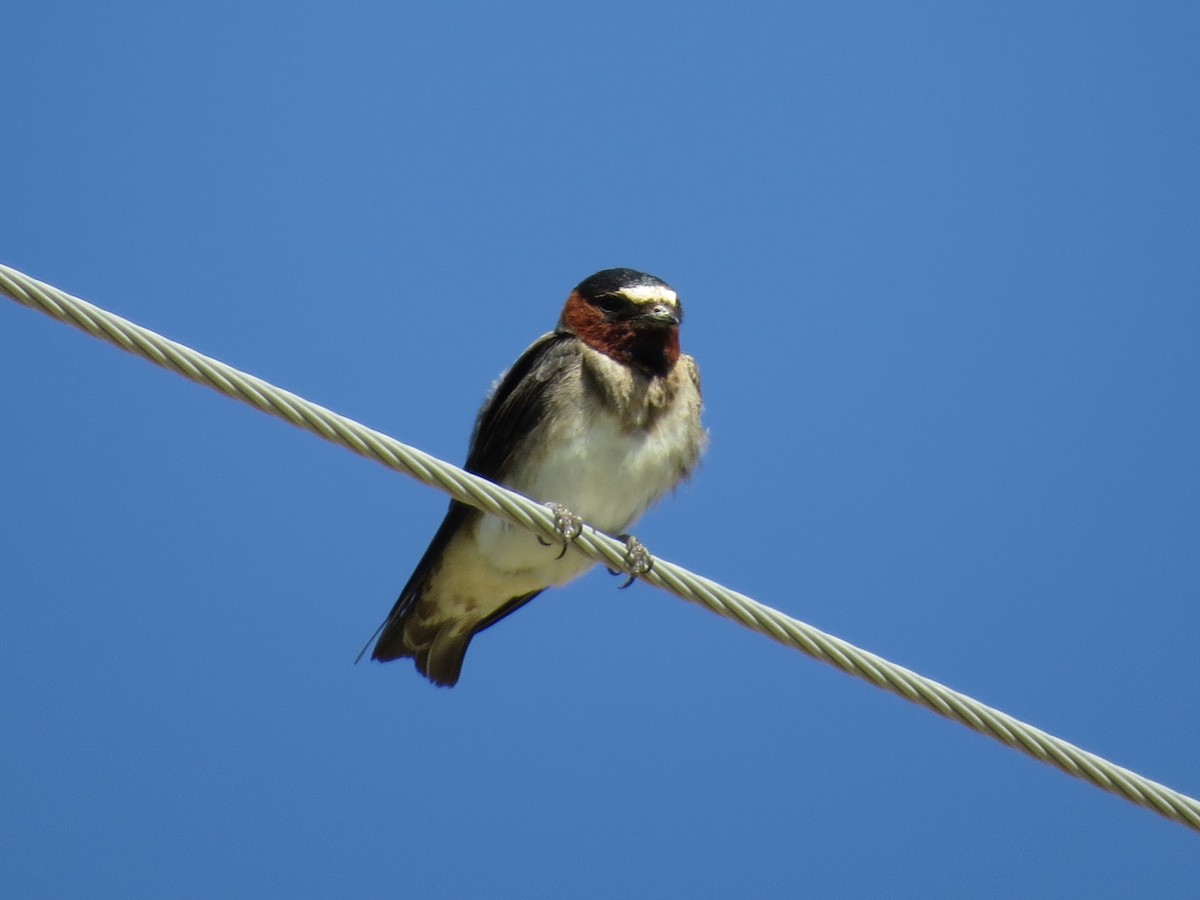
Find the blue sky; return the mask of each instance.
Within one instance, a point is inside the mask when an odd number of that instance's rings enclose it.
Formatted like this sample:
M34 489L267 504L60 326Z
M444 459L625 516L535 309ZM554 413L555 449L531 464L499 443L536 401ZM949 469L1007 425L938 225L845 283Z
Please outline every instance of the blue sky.
M494 378L555 321L567 290L598 268L631 265L666 278L687 304L684 344L702 366L712 447L697 477L635 529L651 550L1191 795L1200 795L1200 603L1200 77L1200 8L1190 3L455 4L41 3L7 5L0 156L0 260L451 461L462 460L474 413ZM1182 896L1200 881L1199 836L646 586L622 592L601 571L546 596L475 641L457 689L435 690L406 664L351 665L437 528L443 496L10 303L0 303L0 773L0 854L8 893L20 897L403 896Z

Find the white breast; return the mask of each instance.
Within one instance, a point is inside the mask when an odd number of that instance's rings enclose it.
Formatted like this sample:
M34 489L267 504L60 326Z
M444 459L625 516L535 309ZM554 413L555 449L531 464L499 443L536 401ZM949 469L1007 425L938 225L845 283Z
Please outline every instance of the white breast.
M504 483L538 501L560 503L595 527L614 534L626 531L644 511L670 489L693 467L705 440L699 421L700 399L692 378L690 358L672 374L670 386L659 381L652 392L635 383L628 370L597 354L588 361L618 394L618 402L583 391L577 372L566 399L528 441L528 458L518 462ZM478 526L479 549L496 564L510 571L533 566L553 584L562 584L593 564L573 551L552 566L553 555L527 532L493 517L485 517Z
M624 430L612 415L605 413L587 415L585 410L576 408L570 419L555 430L559 433L538 465L521 474L519 489L544 502L559 502L598 528L612 532L623 532L652 503L673 486L679 475L678 454L671 451L684 440L679 428L660 428L652 432Z

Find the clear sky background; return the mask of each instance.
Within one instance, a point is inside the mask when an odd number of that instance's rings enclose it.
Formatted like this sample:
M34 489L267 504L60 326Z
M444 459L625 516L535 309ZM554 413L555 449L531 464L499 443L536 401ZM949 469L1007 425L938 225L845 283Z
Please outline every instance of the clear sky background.
M635 529L650 550L1185 792L1200 796L1200 159L1200 5L1185 3L337 3L39 3L7 3L0 108L0 260L451 461L462 461L475 411L495 377L554 322L569 288L596 269L625 265L663 276L685 299L684 344L702 366L712 448L696 478ZM0 875L11 897L1191 896L1200 882L1200 836L643 584L623 592L601 571L540 599L474 642L457 689L436 690L407 663L352 665L441 521L446 497L6 301L0 303Z

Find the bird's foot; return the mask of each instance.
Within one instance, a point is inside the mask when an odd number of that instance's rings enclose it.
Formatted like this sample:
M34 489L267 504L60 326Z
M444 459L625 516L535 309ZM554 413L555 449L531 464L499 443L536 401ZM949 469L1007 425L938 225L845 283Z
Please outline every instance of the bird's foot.
M583 520L561 504L551 502L545 504L552 512L554 516L554 530L561 537L562 549L556 559L562 559L566 552L570 543L581 535ZM543 546L552 546L552 542L547 541L537 535L537 539Z
M621 534L616 537L625 542L625 561L629 571L627 580L618 589L624 589L629 587L637 578L650 572L653 567L653 557L641 542L631 534ZM610 575L624 574L617 570L607 569Z

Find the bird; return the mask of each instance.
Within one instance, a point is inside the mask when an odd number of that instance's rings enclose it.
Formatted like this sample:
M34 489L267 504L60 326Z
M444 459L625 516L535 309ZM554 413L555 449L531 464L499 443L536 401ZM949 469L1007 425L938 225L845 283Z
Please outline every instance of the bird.
M552 507L561 548L518 526L455 500L375 637L371 658L382 662L412 657L418 671L436 685L450 687L458 683L467 649L475 635L513 613L549 587L567 584L595 563L570 545L584 521L627 542L627 560L642 574L653 564L643 547L625 531L654 503L692 475L706 446L699 370L693 358L681 352L679 334L684 309L676 291L660 278L628 268L612 268L592 274L569 292L555 329L534 341L498 380L477 416L464 468Z

